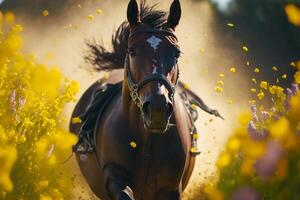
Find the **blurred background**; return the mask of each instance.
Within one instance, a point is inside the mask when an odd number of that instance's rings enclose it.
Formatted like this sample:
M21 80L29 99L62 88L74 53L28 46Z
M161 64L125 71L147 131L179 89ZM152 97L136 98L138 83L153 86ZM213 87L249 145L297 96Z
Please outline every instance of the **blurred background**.
M192 89L203 98L208 105L219 110L225 118L225 122L201 112L197 126L200 133L199 148L202 152L197 161L197 168L194 173L192 183L188 189L184 198L201 199L195 196L202 183L214 177L216 173L215 162L235 127L237 115L242 111L249 109L249 101L257 100L257 94L253 94L250 89L254 87L253 78L258 82L267 80L272 84L278 84L284 87L289 87L293 81L293 76L297 69L291 67L293 62L300 60L300 28L289 22L285 7L289 3L300 6L300 2L296 0L186 0L181 2L183 7L183 17L176 31L183 54L180 63L183 81L191 85ZM80 82L80 94L101 76L83 60L87 50L85 43L92 40L103 42L109 49L112 35L118 26L125 20L128 1L122 0L6 0L0 0L0 11L5 12L11 11L15 13L17 23L23 24L24 52L35 52L38 61L54 67L58 66L65 76ZM158 4L158 9L168 11L171 1L147 0L148 5ZM70 114L74 104L66 108L66 113ZM216 88L220 87L222 91Z

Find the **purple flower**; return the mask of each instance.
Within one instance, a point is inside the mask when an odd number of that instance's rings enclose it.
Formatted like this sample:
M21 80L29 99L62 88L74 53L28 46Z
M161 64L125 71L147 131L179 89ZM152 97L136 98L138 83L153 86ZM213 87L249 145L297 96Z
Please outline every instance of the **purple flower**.
M294 95L296 95L299 91L299 85L295 83L293 84L292 85L291 89Z
M270 116L268 112L267 111L263 111L261 112L262 118L265 122Z
M16 109L16 103L17 105L16 100L16 92L15 88L12 92L11 96L10 97L10 104L12 108L12 112L13 110L15 113Z
M248 125L247 129L250 135L252 134L256 134L257 132L257 128L253 120L251 120Z
M253 112L253 120L254 122L258 122L259 120L259 119L256 113L254 114Z
M26 99L24 98L20 98L19 100L19 104L20 106L24 106L26 103Z
M16 91L15 88L12 92L12 93L10 97L10 101L11 103L15 103L16 97Z
M261 177L266 180L272 176L275 172L277 168L278 163L283 153L281 145L279 143L275 141L272 141L267 144L265 155L255 163L255 169L257 174Z
M248 125L247 129L250 136L253 140L261 140L267 137L268 136L268 132L267 130L259 131L256 126L254 121L252 119Z
M256 105L252 105L251 108L252 113L255 114L257 113L257 109Z
M289 99L294 95L292 90L289 88L287 88L287 95Z
M243 186L245 187L242 187L236 190L231 197L230 200L261 200L260 194L252 188L247 186Z

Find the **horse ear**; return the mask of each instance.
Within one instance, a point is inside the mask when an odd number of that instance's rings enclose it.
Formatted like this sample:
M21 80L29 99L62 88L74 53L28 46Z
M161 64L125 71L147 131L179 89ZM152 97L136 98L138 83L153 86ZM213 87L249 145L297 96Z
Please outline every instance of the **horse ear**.
M180 0L174 0L171 6L167 22L168 27L174 29L179 23L181 16L181 5L179 1Z
M127 18L130 25L131 26L136 25L139 21L139 14L138 5L136 1L137 0L130 0L129 5L128 3L127 14Z

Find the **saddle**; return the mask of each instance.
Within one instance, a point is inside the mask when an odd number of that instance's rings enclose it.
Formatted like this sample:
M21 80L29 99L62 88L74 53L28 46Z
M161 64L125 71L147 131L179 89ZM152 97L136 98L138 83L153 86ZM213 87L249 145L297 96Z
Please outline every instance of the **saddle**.
M81 115L79 117L81 121L81 126L78 135L79 139L76 145L73 146L73 152L81 154L92 153L95 149L94 132L98 121L102 116L108 104L114 97L122 88L122 82L115 84L102 84L94 93L93 97L91 101L87 107L86 111Z
M73 152L80 154L94 153L96 147L95 144L94 136L96 125L101 118L106 108L109 103L122 88L122 82L120 82L116 84L104 84L95 91L93 97L86 110L83 114L79 116L81 122L81 126L78 135L79 139L77 143L73 147ZM188 97L185 91L180 93L180 96L183 101L191 122L190 129L190 133L192 142L192 146L190 152L192 156L196 156L200 154L197 147L198 134L196 129L195 122L198 118L198 113L196 108L192 102Z

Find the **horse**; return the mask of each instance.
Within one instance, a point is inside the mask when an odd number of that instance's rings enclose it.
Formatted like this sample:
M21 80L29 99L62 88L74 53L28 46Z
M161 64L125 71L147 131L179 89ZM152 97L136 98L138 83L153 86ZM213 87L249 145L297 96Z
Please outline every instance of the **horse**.
M188 95L196 99L195 104L199 106L206 111L220 117L218 112L207 107L202 100L179 80L180 76L178 61L181 53L175 33L175 29L179 23L181 16L181 6L179 0L174 0L171 5L169 15L162 11L155 10L155 6L147 7L143 0L139 9L136 0L130 0L127 9L127 21L122 24L113 37L114 52L107 51L104 47L90 44L92 55L87 56L87 60L91 61L99 71L108 70L115 70L106 82L115 84L121 81L120 88L106 103L101 115L93 125L95 129L93 139L95 147L93 151L83 155L75 151L78 164L82 173L91 189L98 198L105 200L179 200L183 191L187 186L194 168L197 151L194 146L198 136L193 125L193 121L181 94L182 91L187 91ZM72 118L77 117L84 113L92 100L94 95L103 85L103 80L95 83L84 93L73 111ZM70 131L78 135L80 131L80 125L70 122Z

